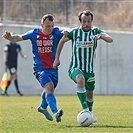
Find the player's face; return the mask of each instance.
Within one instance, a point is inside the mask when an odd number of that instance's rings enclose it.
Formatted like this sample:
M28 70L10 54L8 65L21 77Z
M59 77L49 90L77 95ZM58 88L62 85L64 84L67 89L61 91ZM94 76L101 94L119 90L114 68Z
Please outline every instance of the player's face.
M42 28L44 34L50 34L52 31L54 27L54 22L53 21L49 21L47 18L45 22L43 23L45 24L41 24Z
M92 22L91 15L87 16L83 14L82 13L81 20L81 26L84 31L87 32L89 31L92 25Z

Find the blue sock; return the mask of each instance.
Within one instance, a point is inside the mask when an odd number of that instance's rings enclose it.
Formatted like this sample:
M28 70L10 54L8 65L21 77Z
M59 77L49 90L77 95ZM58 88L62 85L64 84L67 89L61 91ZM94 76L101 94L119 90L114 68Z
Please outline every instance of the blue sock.
M46 109L48 105L46 101L45 94L44 90L42 93L42 101L40 106L44 109Z
M56 99L54 95L52 94L54 93L48 93L50 94L46 94L46 100L53 114L57 113L58 111L56 104Z

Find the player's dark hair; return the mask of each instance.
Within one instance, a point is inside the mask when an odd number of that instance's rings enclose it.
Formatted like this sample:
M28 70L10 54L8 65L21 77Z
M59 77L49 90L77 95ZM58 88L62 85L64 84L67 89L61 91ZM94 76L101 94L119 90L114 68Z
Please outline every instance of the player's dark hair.
M46 20L47 18L49 21L53 21L54 19L54 18L51 14L47 14L43 16L41 22L42 25Z
M81 18L82 14L86 15L87 16L91 15L91 20L93 20L93 13L91 11L87 10L85 11L83 11L78 14L79 21L81 22Z

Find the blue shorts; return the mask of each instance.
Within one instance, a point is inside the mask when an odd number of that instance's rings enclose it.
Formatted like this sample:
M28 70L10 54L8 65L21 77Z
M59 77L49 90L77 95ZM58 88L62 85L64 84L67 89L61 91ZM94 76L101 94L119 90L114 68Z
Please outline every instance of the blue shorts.
M45 69L41 72L38 72L36 76L37 79L43 88L48 82L52 82L54 85L54 87L55 89L58 83L58 70L52 69Z

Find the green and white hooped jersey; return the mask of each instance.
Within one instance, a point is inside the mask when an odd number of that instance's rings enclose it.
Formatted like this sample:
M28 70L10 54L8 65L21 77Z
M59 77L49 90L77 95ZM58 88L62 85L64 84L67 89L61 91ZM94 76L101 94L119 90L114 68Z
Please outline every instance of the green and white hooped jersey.
M94 72L94 62L95 58L96 54L95 56L95 52L97 45L97 41L98 40L94 39L94 35L103 33L104 32L100 29L95 27L93 27L89 30L91 31L85 32L80 28L82 27L77 27L79 28L75 28L69 31L68 36L69 39L72 40L72 55L71 62L69 67L69 71L70 70L74 68L77 68L82 70L88 73L89 72Z

